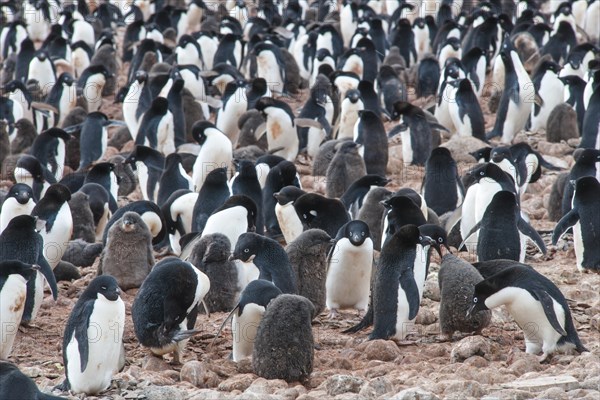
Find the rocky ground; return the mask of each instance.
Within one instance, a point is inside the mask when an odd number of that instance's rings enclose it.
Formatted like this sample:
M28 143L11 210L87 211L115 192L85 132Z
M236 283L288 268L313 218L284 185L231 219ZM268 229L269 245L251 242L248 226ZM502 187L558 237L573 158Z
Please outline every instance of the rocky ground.
M230 329L225 329L213 347L209 347L226 314L200 315L196 327L204 333L191 339L184 354L182 366L175 366L151 356L137 343L129 311L137 290L130 290L122 295L128 309L124 338L127 362L125 369L115 377L112 387L97 398L105 399L192 400L211 399L278 399L293 400L330 399L467 399L471 398L502 399L600 399L600 275L579 273L576 268L572 240L560 241L557 247L550 245L550 234L543 236L548 247L548 254L544 257L533 249L526 261L558 285L569 301L580 337L590 352L579 355L556 355L548 363L540 364L535 356L526 354L522 332L504 310L495 311L491 326L483 330L483 336L456 335L451 342L440 342L438 318L439 292L437 281L438 264L434 263L427 281L425 295L417 320L415 333L402 342L365 340L369 331L353 335L340 333L360 320L356 312L342 312L338 319L330 321L325 313L317 317L313 325L316 347L313 374L305 384L263 379L253 374L250 362L234 363L228 359L232 339ZM79 295L95 274L94 266L82 270L82 278L71 283L61 282L58 302L47 298L35 322L37 326L19 333L10 359L46 391L64 380L62 357L62 335L69 314ZM540 181L529 186L522 205L537 231L550 232L556 223L549 220L546 208L552 184L558 173L546 170ZM401 146L390 146L389 176L393 179L392 189L406 186L420 190L423 168L402 168ZM542 134L532 135L521 133L516 140L528 142L555 164L570 168L574 147L566 143L554 144L546 142ZM466 153L481 147L481 142L467 139L448 143L463 172L474 162ZM303 185L310 190L324 191L325 180L308 176L309 164L300 159L298 166L303 175ZM112 118L120 118L120 105L112 105L112 98L105 98L102 109ZM494 121L489 113L486 117L488 129Z

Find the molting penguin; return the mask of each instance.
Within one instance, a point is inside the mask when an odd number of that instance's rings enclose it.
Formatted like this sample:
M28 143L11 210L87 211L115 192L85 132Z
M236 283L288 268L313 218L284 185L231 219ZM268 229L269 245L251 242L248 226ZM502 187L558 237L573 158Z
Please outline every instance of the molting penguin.
M366 311L368 307L373 263L373 243L368 226L364 221L353 220L341 227L335 239L335 243L328 258L329 267L327 272L326 289L326 304L332 318L336 316L339 309L352 308L362 311Z
M566 299L554 283L533 269L523 265L516 265L506 268L481 282L476 284L469 315L481 310L491 309L504 305L517 324L523 331L525 339L526 352L532 354L543 352L540 362L546 361L556 350L573 349L581 353L587 350L581 342L573 323L571 313ZM533 325L537 329L530 329Z
M233 259L238 259L244 262L253 262L260 271L259 279L265 279L271 281L284 293L298 293L297 283L288 257L285 251L279 243L272 239L257 234L253 232L247 232L240 236L232 255Z
M0 233L4 230L10 221L15 217L21 215L30 215L35 205L35 202L33 198L33 190L27 185L22 183L18 183L13 185L0 206Z
M317 229L310 229L305 231L292 242L288 244L285 249L295 275L298 288L298 294L305 297L311 301L315 307L315 315L319 315L324 310L326 301L326 283L328 264L328 260L327 255L331 248L332 240L330 236L324 231Z
M381 249L381 245L383 221L386 210L382 202L394 194L385 188L372 188L365 196L363 204L358 213L357 219L365 222L368 226L372 237L374 249L378 251Z
M66 378L61 388L76 393L84 393L88 395L93 395L105 390L109 387L113 375L119 372L119 359L124 356L124 349L122 340L125 326L125 305L120 296L121 292L116 280L109 276L100 276L92 280L80 296L71 313L65 328L63 343L63 356Z
M59 263L71 237L73 232L73 221L71 211L68 202L71 198L71 193L67 187L61 184L54 184L49 187L44 196L35 206L31 212L32 216L37 217L40 222L44 222L43 228L39 232L44 241L44 245L43 254L52 269Z
M344 204L340 200L327 198L316 193L308 193L299 197L293 204L298 215L306 228L316 228L321 229L328 233L331 237L335 237L339 229L346 223L350 221L349 215L345 208Z
M194 164L192 180L195 186L195 190L199 191L209 172L217 168L231 168L232 162L232 143L226 135L218 129L210 121L197 121L192 128L192 134L197 143L200 144L201 148Z
M58 293L55 277L50 266L44 257L43 252L43 239L36 229L36 218L28 215L22 215L16 217L11 220L5 230L0 235L0 260L19 260L28 264L35 264L40 266L40 269L35 276L35 279L31 279L27 284L27 297L25 301L25 307L21 321L22 324L28 324L35 318L40 307L44 296L44 279L47 282L51 290L53 298L56 300Z
M150 272L155 263L152 250L152 234L140 215L132 211L127 212L109 228L106 243L98 265L97 275L108 275L114 277L121 289L126 290L139 287Z
M168 353L173 353L173 363L180 363L181 353L189 337L199 332L194 329L198 311L197 307L209 290L211 285L208 277L197 269L191 264L175 258L166 258L157 263L143 283L135 298L132 307L132 316L136 337L144 347L148 347L153 354L161 357Z
M575 185L575 191L573 199L573 208L559 221L554 230L552 242L555 245L560 237L564 234L569 227L573 226L574 245L577 262L577 266L580 271L596 271L600 270L600 248L596 245L600 239L600 221L598 217L598 213L600 202L600 184L594 176L587 176L578 179Z
M289 382L306 381L312 373L314 353L314 341L312 331L311 322L315 314L315 308L309 300L297 295L283 294L272 300L264 314L257 331L252 358L253 369L257 375L267 379L283 379Z
M0 345L0 359L7 360L11 352L20 322L23 315L27 291L27 282L31 280L35 279L36 273L41 268L37 265L27 264L17 260L6 260L0 261L0 311L1 309L0 319L3 329L3 339Z
M469 263L451 254L447 254L443 256L438 275L438 280L441 296L439 314L442 335L451 340L455 331L470 333L475 332L479 333L491 323L491 312L482 310L467 317L466 312L470 309L475 285L483 280L481 274Z

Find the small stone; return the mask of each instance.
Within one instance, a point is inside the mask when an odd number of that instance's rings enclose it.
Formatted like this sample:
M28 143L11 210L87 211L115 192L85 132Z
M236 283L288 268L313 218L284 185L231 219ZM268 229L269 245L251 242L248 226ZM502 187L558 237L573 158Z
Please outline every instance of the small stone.
M436 313L434 313L431 309L426 308L419 310L419 312L415 320L415 323L422 325L429 325L434 324L437 320L438 319Z
M566 375L560 376L549 376L531 379L519 380L512 382L503 384L504 387L526 390L541 391L551 387L559 387L565 390L573 390L579 388L579 382L574 377Z
M226 400L231 398L229 394L225 393L212 389L199 389L199 390L192 392L189 396L188 400Z
M268 380L264 378L256 378L251 384L244 392L245 394L252 393L260 395L273 394L276 390L283 389L288 389L288 384L284 380L278 379Z
M173 387L169 386L149 386L142 389L142 395L145 396L146 400L161 400L165 399L174 400L184 400L185 397L182 391Z
M349 375L334 375L328 379L325 383L325 387L329 396L334 396L348 392L357 393L360 391L361 387L365 382L365 380L361 378Z
M449 395L456 396L460 398L480 398L486 394L482 387L478 382L471 380L463 380L459 381L444 381L440 382L441 386L445 384L444 394Z
M438 302L440 301L441 297L440 291L438 283L437 273L430 273L428 278L425 283L423 293L423 297Z
M488 366L489 364L488 360L480 356L475 355L468 358L464 361L464 364L470 366L478 368L483 368Z
M569 399L569 397L567 393L561 388L557 387L553 387L544 391L538 395L539 398L550 399L561 400L565 400Z
M512 400L526 400L535 397L535 395L527 391L511 389L504 389L502 390L494 391L485 396L480 400L497 400L501 399Z
M414 387L416 388L411 388L405 389L396 394L389 398L389 400L439 400L439 397L434 394L419 387Z
M393 341L381 340L374 340L366 343L366 345L360 350L364 351L365 356L369 360L393 361L400 353L398 346Z
M517 376L520 376L526 373L540 371L541 367L539 362L534 355L529 355L534 358L529 360L524 358L516 360L511 366L510 364L509 370Z
M252 374L244 374L242 375L236 375L222 382L218 386L218 390L226 392L230 392L234 390L238 390L243 391L247 389L252 383L256 379L256 375Z
M359 394L369 399L378 397L390 392L394 389L390 381L385 377L379 377L374 379L373 379L366 384L360 389Z
M490 355L491 349L490 341L482 336L470 336L461 340L453 346L451 353L451 362L461 362L472 356L480 356L488 359Z
M189 382L195 386L202 388L213 388L218 386L219 380L217 374L207 368L204 363L197 361L188 361L182 368L180 374L180 380L183 381Z
M41 369L37 367L23 367L22 369L21 367L21 372L28 377L32 378L36 378L42 376L43 374Z
M142 369L148 371L158 372L162 372L166 370L172 369L171 365L162 358L151 355L147 355L142 362Z
M583 389L587 389L600 391L600 376L597 376L587 379L581 383L581 388Z

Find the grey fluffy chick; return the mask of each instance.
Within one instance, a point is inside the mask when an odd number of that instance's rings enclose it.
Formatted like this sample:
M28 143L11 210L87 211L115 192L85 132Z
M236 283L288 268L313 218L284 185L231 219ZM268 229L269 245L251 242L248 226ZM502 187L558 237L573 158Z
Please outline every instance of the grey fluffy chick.
M358 179L366 175L366 167L363 159L358 152L359 145L351 141L344 141L336 146L336 152L332 160L327 169L326 176L327 185L326 190L327 197L332 198L337 198L341 197L351 184Z
M285 249L295 274L298 288L298 293L311 301L316 309L315 315L319 315L325 309L326 295L326 282L328 262L327 255L332 245L332 238L324 231L320 229L310 229L305 231L287 246Z
M204 299L209 312L230 312L236 305L240 293L238 285L238 276L236 264L228 259L231 253L231 245L229 239L224 234L216 233L202 237L195 245L188 260L201 271L207 275L210 280L210 289Z
M311 324L315 309L311 302L303 296L287 294L282 294L271 301L260 323L253 349L252 364L256 374L267 379L282 379L288 382L307 381L313 369L314 351L314 342Z
M62 260L79 267L88 267L94 264L97 257L101 254L103 247L102 243L88 243L80 239L70 241L66 250L63 255Z
M95 242L95 230L94 217L89 204L89 196L82 192L75 192L68 202L71 211L73 222L73 233L71 239L81 239L89 243Z
M467 318L467 311L471 307L474 290L475 285L483 280L481 274L469 263L451 254L447 254L443 257L438 277L438 281L440 289L441 295L439 314L442 335L450 339L455 331L465 332L468 333L473 332L480 333L482 329L488 326L491 320L491 311L487 310L478 312Z

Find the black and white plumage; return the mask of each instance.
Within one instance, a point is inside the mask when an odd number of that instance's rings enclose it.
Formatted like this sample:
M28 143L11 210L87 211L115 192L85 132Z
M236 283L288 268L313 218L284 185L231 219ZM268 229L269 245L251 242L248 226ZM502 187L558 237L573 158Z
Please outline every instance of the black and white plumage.
M18 183L13 185L0 205L0 233L4 230L12 218L21 215L29 215L34 207L35 205L33 190L27 185L22 183Z

